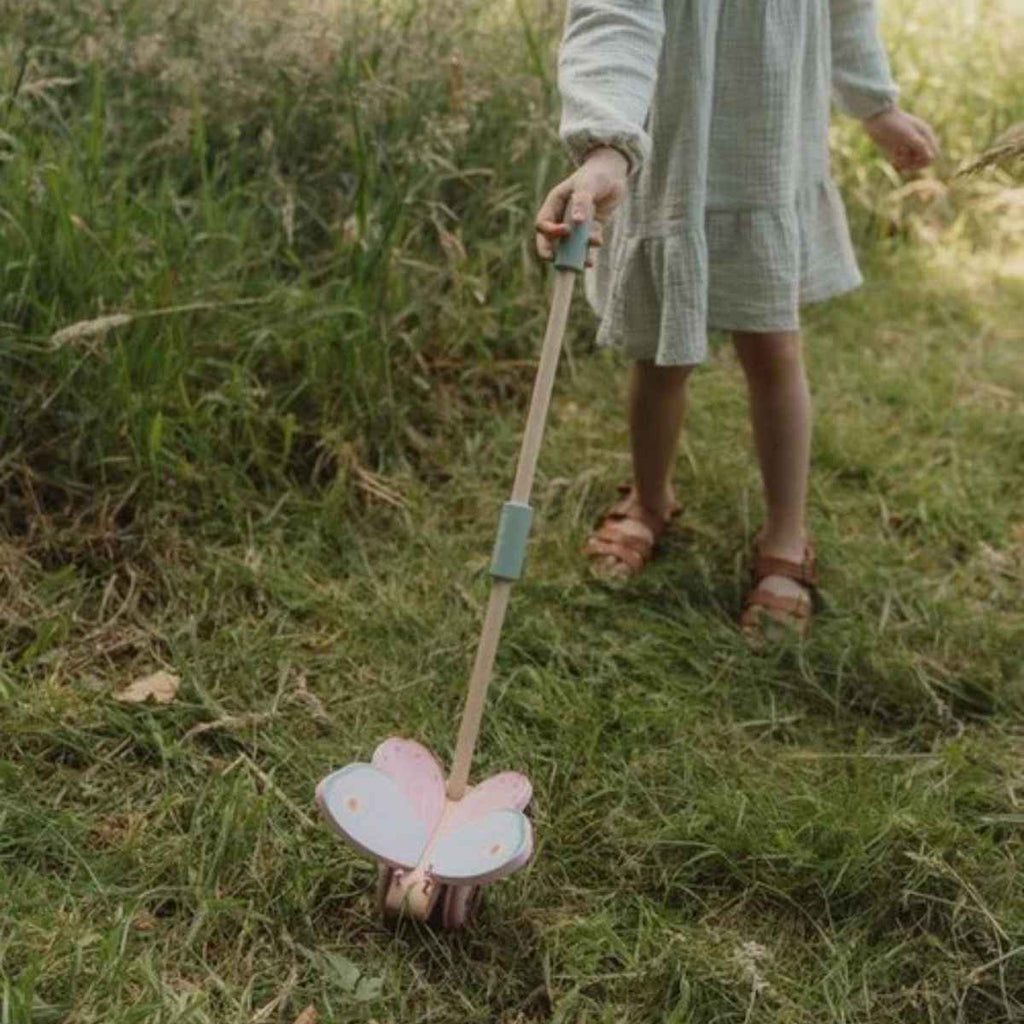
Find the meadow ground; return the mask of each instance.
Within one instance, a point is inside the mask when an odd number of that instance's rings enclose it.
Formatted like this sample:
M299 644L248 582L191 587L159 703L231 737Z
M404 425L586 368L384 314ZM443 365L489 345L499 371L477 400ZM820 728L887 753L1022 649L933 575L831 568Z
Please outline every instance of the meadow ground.
M1016 2L950 2L940 23L924 0L887 4L886 37L909 107L937 125L946 152L930 176L908 184L893 177L850 123L836 121L835 159L869 286L807 314L806 331L817 414L810 518L823 562L825 607L809 643L751 652L734 630L760 505L739 367L724 344L695 378L690 424L675 480L686 511L651 571L622 592L588 581L577 548L627 468L622 361L592 348L593 319L578 301L542 452L526 578L514 589L475 771L517 768L532 777L538 853L528 870L491 888L477 927L456 937L381 925L372 908L373 868L341 848L314 815L315 781L395 733L414 736L448 757L480 623L497 512L509 491L546 311L546 272L530 258L530 217L561 170L552 72L559 3L172 4L1 2L0 186L0 1023L339 1022L881 1023L1024 1020L1024 890L1019 859L1024 816L1024 198L1011 164L955 180L954 171L1024 116L1024 14ZM172 704L131 706L112 699L125 684L160 668L182 680Z

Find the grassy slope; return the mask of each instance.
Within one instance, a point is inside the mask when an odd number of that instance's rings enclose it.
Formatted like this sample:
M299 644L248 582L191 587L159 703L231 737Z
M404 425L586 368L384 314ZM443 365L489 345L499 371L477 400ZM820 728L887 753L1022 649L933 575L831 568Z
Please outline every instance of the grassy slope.
M47 280L7 269L5 516L0 571L5 626L0 681L0 1004L3 1021L287 1021L313 1003L325 1021L972 1021L1020 1019L1024 981L1022 889L1016 857L1022 820L1024 499L1019 342L1024 289L992 256L1019 239L1013 221L977 212L987 192L938 212L877 198L881 176L843 127L836 147L851 202L873 197L872 216L853 211L871 287L808 315L808 341L818 413L812 517L825 569L827 609L809 646L752 655L732 630L759 505L738 370L726 349L697 376L687 449L676 478L688 509L663 558L638 584L617 595L584 580L575 549L625 467L621 367L589 349L589 318L582 309L558 386L534 497L538 511L527 578L514 591L477 770L517 767L534 779L539 854L530 870L494 888L478 929L455 939L380 927L367 896L373 875L311 819L314 781L395 731L416 736L447 757L478 629L497 508L510 485L532 370L526 364L543 324L541 276L492 248L473 216L516 238L531 208L534 172L445 197L465 204L463 225L435 253L411 221L399 252L410 284L399 309L373 303L372 246L353 243L360 191L339 197L340 251L299 225L310 252L289 254L279 220L251 213L265 180L240 171L193 193L193 205L129 200L101 237L116 253L138 244L134 292L90 260L64 218L25 226L36 256L60 249ZM97 314L96 293L107 287L107 310L260 297L267 304L154 321L80 348L48 352L51 330ZM360 383L328 324L354 302L397 342L390 403L375 411L388 384ZM161 664L183 676L181 697L167 709L128 709L109 700L115 687ZM119 193L89 191L70 162L52 183L110 215ZM254 234L209 253L192 217ZM955 135L976 114L919 85ZM167 190L187 192L188 156L167 162ZM314 205L319 170L303 167L295 188ZM877 241L875 225L891 221L918 241ZM15 209L20 176L7 174L4 208ZM1009 90L999 110L1005 122L1023 114ZM186 737L192 725L232 717L220 728ZM117 153L101 152L96 167L125 168ZM26 150L48 145L21 123ZM84 132L73 102L60 116Z

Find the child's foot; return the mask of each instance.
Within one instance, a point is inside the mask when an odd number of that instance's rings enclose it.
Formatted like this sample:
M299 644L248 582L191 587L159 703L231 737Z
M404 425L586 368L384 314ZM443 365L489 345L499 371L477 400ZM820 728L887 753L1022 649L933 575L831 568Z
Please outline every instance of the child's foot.
M618 490L624 497L603 515L582 549L583 553L589 557L591 572L599 578L607 580L621 580L635 575L641 571L652 558L656 544L673 518L680 514L681 508L676 504L670 487L660 508L653 509L642 506L630 482L619 485Z
M813 592L818 582L816 562L813 546L808 542L801 548L769 547L758 538L755 544L755 561L752 573L752 588L747 598L740 622L743 632L752 640L762 640L771 625L778 624L792 630L802 639L807 634L813 609Z

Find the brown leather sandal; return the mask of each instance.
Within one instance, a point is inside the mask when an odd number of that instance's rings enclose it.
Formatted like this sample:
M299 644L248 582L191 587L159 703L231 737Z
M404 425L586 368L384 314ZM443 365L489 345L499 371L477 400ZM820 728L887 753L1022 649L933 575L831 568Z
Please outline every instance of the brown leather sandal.
M759 542L755 542L755 559L752 571L752 589L747 598L740 620L741 629L751 638L761 639L765 619L794 630L801 639L807 635L815 605L816 592L819 580L814 546L808 541L801 563L761 554ZM797 597L783 597L761 586L763 580L771 576L781 576L792 580L803 587L807 593Z
M595 529L582 548L582 553L593 559L604 556L613 556L622 565L628 566L630 571L619 577L609 572L597 572L591 563L592 571L602 579L629 578L640 572L652 558L658 541L672 520L682 512L681 505L673 505L666 517L662 518L643 508L627 510L633 489L632 481L626 481L616 489L624 497L609 509L595 524ZM640 523L650 532L650 539L624 532L614 525L628 519Z

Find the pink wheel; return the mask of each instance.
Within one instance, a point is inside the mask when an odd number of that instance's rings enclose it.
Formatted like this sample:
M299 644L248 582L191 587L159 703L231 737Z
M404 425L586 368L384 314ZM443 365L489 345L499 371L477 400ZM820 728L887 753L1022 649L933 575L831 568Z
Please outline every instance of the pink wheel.
M447 930L458 930L464 927L471 921L479 906L482 891L482 887L478 885L468 885L464 886L450 885L444 895L444 902L442 914L442 927Z

